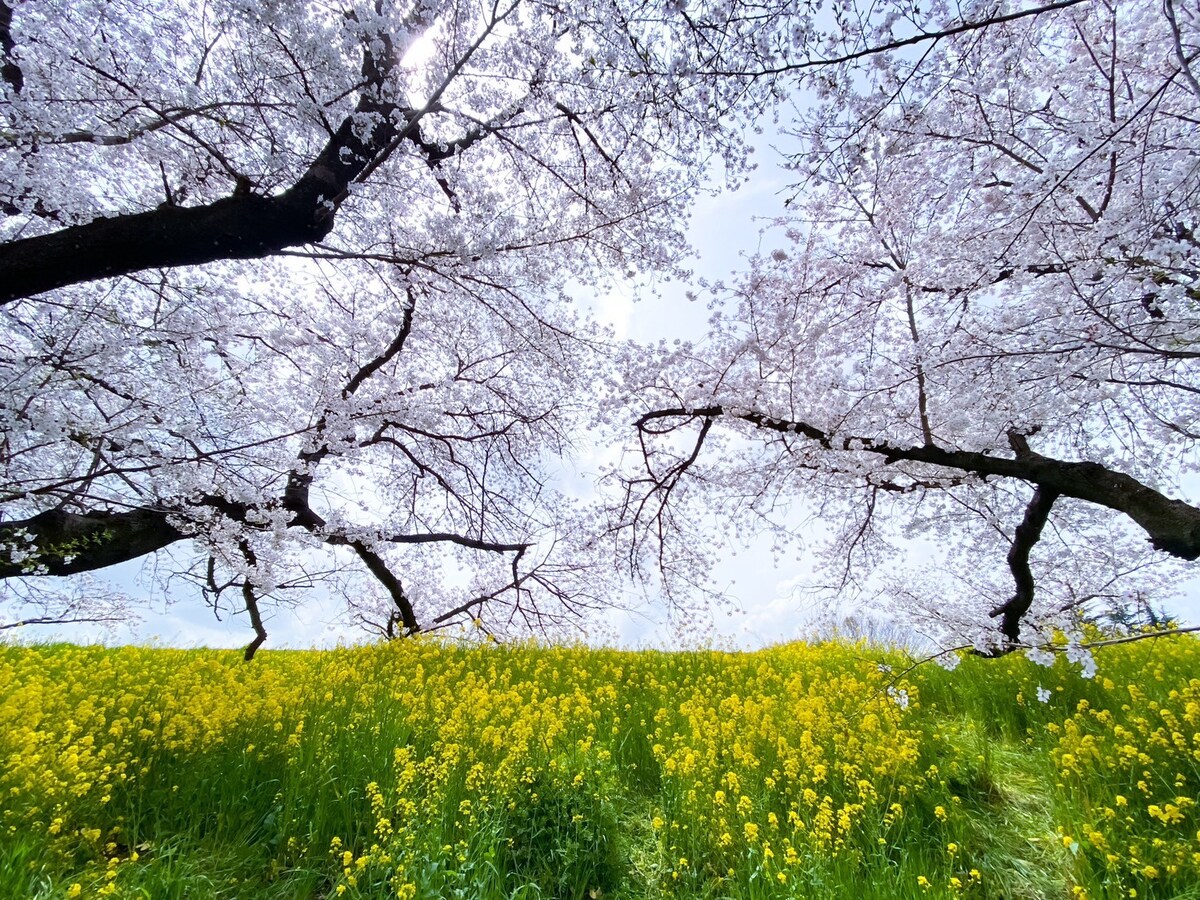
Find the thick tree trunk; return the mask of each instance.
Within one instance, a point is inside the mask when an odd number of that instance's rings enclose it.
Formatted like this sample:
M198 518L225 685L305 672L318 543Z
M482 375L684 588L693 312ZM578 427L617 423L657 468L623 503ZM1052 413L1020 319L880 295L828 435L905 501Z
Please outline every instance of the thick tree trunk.
M144 556L186 538L186 534L170 523L167 511L141 508L122 512L92 512L80 514L51 510L23 520L0 522L0 579L26 575L68 575L95 570Z

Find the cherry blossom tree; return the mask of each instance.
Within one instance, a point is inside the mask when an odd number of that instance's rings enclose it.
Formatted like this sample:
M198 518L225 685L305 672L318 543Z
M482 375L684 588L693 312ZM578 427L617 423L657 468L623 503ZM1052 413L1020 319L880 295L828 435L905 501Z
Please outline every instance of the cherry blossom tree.
M814 583L843 594L856 588L885 595L941 638L992 652L1037 642L1090 606L1131 596L1160 596L1187 563L1200 558L1200 509L1183 479L1195 469L1200 428L1200 15L1192 4L1109 1L1039 9L971 3L963 18L988 14L987 27L963 27L952 4L876 4L868 17L843 8L844 50L812 75L807 60L783 57L756 74L796 98L787 129L800 147L787 160L795 184L762 252L731 283L708 285L712 329L704 342L629 355L618 396L633 396L636 441L619 476L624 489L611 526L627 538L627 563L677 578L695 571L700 526L716 514L726 529L793 549L802 538L794 510L800 504L833 532L818 548L824 567ZM924 536L932 564L906 568L900 540Z
M362 620L391 635L472 619L488 630L555 624L602 600L613 566L599 556L587 514L557 493L550 474L592 419L592 380L605 361L605 337L571 301L569 288L582 283L597 291L628 272L673 271L683 254L686 209L714 153L736 181L744 154L726 115L756 89L715 75L679 81L661 10L636 4L387 0L137 3L108 0L4 0L0 5L0 301L3 317L0 578L70 577L152 554L175 553L174 571L218 608L244 608L256 633L247 657L266 639L262 606L336 580ZM54 619L42 590L32 614L8 614L10 622ZM64 590L60 617L78 618L78 592Z
M247 656L265 640L264 607L336 585L361 621L391 635L472 619L488 630L553 626L611 598L611 536L593 508L563 498L552 477L561 457L627 408L595 401L613 346L571 299L581 284L596 294L633 273L682 274L688 205L714 167L735 185L752 171L741 133L791 97L808 151L797 159L796 249L755 263L741 287L742 309L719 321L704 353L627 354L651 474L632 484L621 527L675 541L666 528L725 424L752 439L767 433L767 464L745 462L739 509L759 518L770 496L803 472L873 529L860 497L932 495L1008 522L1012 498L995 479L1039 485L1026 535L1046 528L1039 510L1102 502L1067 485L1111 483L1162 548L1179 555L1192 507L1167 505L1159 487L1185 460L1191 221L1188 214L1195 20L1178 4L1139 13L1085 2L837 5L731 2L381 0L140 3L104 0L0 0L0 372L0 577L21 585L3 623L112 616L74 588L34 588L152 555L218 609L244 609L256 634ZM1057 393L1081 400L1024 404L1010 360L1048 360L1023 347L1074 328L1054 303L1104 304L1137 282L1140 319L1070 308L1103 358ZM954 355L957 307L985 323L1013 314L1011 341ZM663 467L657 439L696 426L695 451ZM1129 399L1128 434L1106 442L1085 432ZM853 343L877 321L881 357ZM971 404L995 409L959 433ZM961 378L973 364L980 382L974 400ZM925 434L914 454L910 400ZM1029 80L1063 71L1052 91ZM897 284L913 298L896 319ZM895 232L897 263L877 238ZM1056 344L1058 360L1087 355ZM1132 466L1143 447L1163 455Z

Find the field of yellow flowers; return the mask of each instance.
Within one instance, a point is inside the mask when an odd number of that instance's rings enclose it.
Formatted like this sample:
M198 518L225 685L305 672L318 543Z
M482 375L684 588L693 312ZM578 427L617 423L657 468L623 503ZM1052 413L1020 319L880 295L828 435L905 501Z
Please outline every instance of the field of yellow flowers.
M1200 898L1200 640L1178 636L1111 647L1097 653L1098 672L1089 679L1063 661L1048 669L1021 658L965 659L953 674L930 664L906 672L901 656L858 643L793 644L754 653L617 651L557 647L464 647L420 639L345 650L264 652L247 665L236 651L0 645L0 897L259 898L1007 898Z

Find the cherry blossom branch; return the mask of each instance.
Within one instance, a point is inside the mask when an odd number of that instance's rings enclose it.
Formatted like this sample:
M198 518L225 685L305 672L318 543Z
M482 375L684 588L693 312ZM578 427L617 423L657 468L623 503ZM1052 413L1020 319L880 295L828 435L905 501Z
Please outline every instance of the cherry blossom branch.
M241 590L244 604L250 619L252 627L255 633L255 637L247 646L244 651L244 659L248 662L252 660L257 650L266 640L268 636L264 626L258 604L258 598L251 578L247 575L242 582ZM257 565L257 557L247 540L243 539L239 543L239 549L248 565L252 568Z
M992 27L997 25L1076 6L1089 0L1061 0L1045 5L966 22L937 31L919 33L906 38L894 40L837 56L825 57L752 70L717 69L709 70L711 74L722 76L745 76L758 77L785 74L815 68L842 64L889 53L927 42L936 42L961 34Z
M498 26L502 24L519 6L519 2L514 2L502 13L497 12L498 4L493 7L493 13L482 32L457 60L450 71L432 93L422 108L409 115L407 127L392 136L382 144L379 150L351 180L362 181L370 177L376 169L386 161L405 139L410 139L415 132L416 126L425 115L439 107L443 96L471 59L475 55Z
M364 42L363 64L364 85L358 101L305 172L286 191L268 196L252 193L249 182L239 177L233 195L201 206L184 207L168 204L149 211L101 218L45 234L0 244L0 305L68 285L145 270L202 264L223 259L253 259L269 256L287 248L318 242L332 231L337 211L348 197L351 183L364 180L406 140L412 140L422 149L432 169L438 164L433 148L419 138L419 125L488 34L514 9L515 5L491 22L421 110L405 111L383 97L397 62L389 35L383 34ZM458 150L467 147L482 135L470 134L458 143Z
M1006 602L989 613L992 618L1001 617L1000 629L1011 644L1019 641L1020 621L1031 606L1034 598L1035 582L1029 563L1030 552L1039 539L1053 506L1059 495L1054 491L1037 486L1021 523L1017 526L1007 559L1016 587L1015 595Z
M1200 508L1169 498L1128 475L1091 461L1079 462L1056 460L1024 448L1011 459L974 451L952 450L933 445L903 446L884 440L862 437L841 437L805 422L772 417L755 411L730 409L715 405L691 409L677 408L656 410L645 414L634 423L641 434L653 423L664 420L714 420L723 417L744 421L761 430L805 437L827 450L865 453L881 457L889 464L905 461L929 464L941 468L969 472L979 475L1018 479L1059 494L1093 503L1126 514L1148 534L1154 548L1189 562L1200 557ZM694 453L686 467L696 460Z

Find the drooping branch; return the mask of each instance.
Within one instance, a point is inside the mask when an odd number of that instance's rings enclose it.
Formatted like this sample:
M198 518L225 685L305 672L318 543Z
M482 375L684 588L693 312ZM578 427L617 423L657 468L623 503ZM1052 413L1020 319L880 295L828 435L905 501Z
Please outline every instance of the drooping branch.
M433 621L435 626L440 626L453 621L458 615L474 610L476 619L479 617L479 612L486 603L496 598L506 591L513 590L520 594L525 577L520 574L520 563L528 549L528 545L522 545L517 551L511 563L511 571L512 577L511 582L488 594L475 597L456 607L446 611L435 617Z
M635 423L640 431L653 422L670 418L715 419L725 416L750 423L759 429L804 437L831 451L862 452L882 457L889 464L904 461L922 463L986 477L1014 478L1063 496L1083 500L1125 514L1147 533L1154 548L1189 562L1200 557L1200 508L1168 497L1128 475L1091 461L1072 462L1046 457L1024 446L1011 457L994 456L983 452L946 449L937 445L903 446L871 438L843 437L801 421L785 420L746 410L731 411L719 405L693 409L662 409L645 414Z
M146 555L190 536L191 532L170 522L171 515L184 519L198 513L201 522L215 512L222 519L252 531L266 527L263 523L280 510L290 513L286 527L307 530L331 547L349 546L394 600L396 622L409 634L419 630L419 622L401 583L372 543L404 545L450 544L488 553L515 554L513 565L515 583L517 561L530 546L525 543L486 540L481 536L448 532L372 534L352 526L331 529L323 516L311 506L310 492L318 467L334 450L327 433L333 412L325 408L313 427L311 438L297 454L296 465L279 497L249 504L214 494L160 501L155 506L116 512L68 513L54 510L18 522L0 523L0 541L9 548L8 558L0 566L0 578L28 575L66 575L98 569ZM350 375L341 392L342 400L349 400L375 373L399 356L411 331L416 297L410 288L402 320L390 343ZM256 622L258 598L250 584L243 585L243 598L259 639L247 652L252 655L266 635ZM197 534L207 527L199 524Z
M44 625L52 625L56 626L85 624L90 625L114 625L113 617L101 615L89 616L36 616L9 622L0 622L0 631L13 630L28 627Z
M1016 528L1012 545L1007 556L1007 561L1015 582L1015 593L1008 601L990 612L992 618L1001 617L1000 629L1010 644L1016 645L1019 641L1021 619L1033 604L1035 582L1029 563L1030 552L1040 538L1052 507L1059 495L1054 491L1038 486L1035 490L1022 521Z
M141 508L120 512L69 513L55 509L27 519L0 523L0 547L7 551L0 560L0 579L24 576L62 576L97 570L155 552L190 536L168 520L171 513L164 509ZM393 600L396 619L407 635L421 630L413 607L398 577L392 572L385 560L362 540L339 534L325 535L326 545L350 547ZM381 538L385 543L408 544L450 543L487 552L514 553L513 570L528 544L492 542L450 533L395 534ZM259 607L259 598L249 578L241 583L242 598L256 637L245 649L245 658L251 659L267 638ZM254 509L211 496L192 504L219 510L222 515L246 526ZM291 526L319 532L325 520L306 506L293 510ZM255 553L244 538L237 546L252 567L256 562ZM473 599L472 603L483 603L488 597ZM40 619L29 619L25 624L36 624Z
M242 581L242 592L243 600L256 637L246 647L244 653L244 659L248 662L252 660L257 650L266 640L268 636L263 623L258 605L258 599L251 580L248 576ZM254 567L257 562L257 557L249 543L243 539L239 544L239 548L249 566Z
M324 409L313 428L314 434L310 445L298 454L297 466L288 476L283 498L283 506L295 516L292 524L315 530L324 526L324 520L310 507L310 491L317 467L331 453L327 435L330 410ZM346 383L341 392L342 400L350 399L370 377L401 353L411 332L416 304L416 294L411 285L407 291L408 303L403 312L401 324L392 340L382 352L359 368Z
M352 541L350 545L364 565L388 592L407 634L415 634L421 629L410 601L399 579L394 575L380 556L361 541Z

